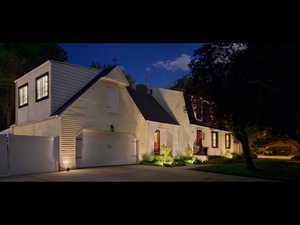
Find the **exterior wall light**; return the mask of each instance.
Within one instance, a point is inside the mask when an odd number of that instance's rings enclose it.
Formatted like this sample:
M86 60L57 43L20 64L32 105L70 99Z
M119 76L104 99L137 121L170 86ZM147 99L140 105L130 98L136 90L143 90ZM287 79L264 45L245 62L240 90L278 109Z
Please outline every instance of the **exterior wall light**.
M67 171L70 171L70 161L68 160L64 160L63 163L63 169Z

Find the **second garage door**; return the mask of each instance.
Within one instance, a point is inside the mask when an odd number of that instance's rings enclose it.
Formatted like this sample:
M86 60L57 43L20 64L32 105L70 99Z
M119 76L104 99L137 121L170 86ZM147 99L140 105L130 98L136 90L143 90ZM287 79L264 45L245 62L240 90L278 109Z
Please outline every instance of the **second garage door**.
M78 168L89 167L105 166L114 165L119 165L136 164L137 159L136 156L136 143L135 139L132 135L119 133L83 132L77 139L76 148L76 159Z

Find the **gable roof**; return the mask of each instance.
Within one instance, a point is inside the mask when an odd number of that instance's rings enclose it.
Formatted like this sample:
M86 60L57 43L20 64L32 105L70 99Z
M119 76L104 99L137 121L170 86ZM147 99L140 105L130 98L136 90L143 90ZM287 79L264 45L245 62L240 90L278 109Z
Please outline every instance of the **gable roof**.
M127 87L127 89L130 95L140 111L146 120L165 123L180 125L179 124L155 99L152 95L148 94L144 94L136 91L129 87Z
M118 83L122 85L129 86L129 83L125 75L124 74L124 73L118 65L114 70L114 72L113 73L109 73L104 79L111 81L117 82Z
M61 114L63 112L75 101L83 94L94 84L101 78L105 76L111 72L116 66L112 66L114 67L110 67L103 70L98 74L90 81L81 89L74 95L64 104L60 107L53 113L50 115L52 116Z

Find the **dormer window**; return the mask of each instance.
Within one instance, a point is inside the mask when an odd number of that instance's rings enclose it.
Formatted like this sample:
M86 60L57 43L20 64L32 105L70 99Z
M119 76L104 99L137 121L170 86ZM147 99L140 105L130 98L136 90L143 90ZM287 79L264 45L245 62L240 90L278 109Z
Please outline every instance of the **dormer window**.
M49 94L49 77L48 73L46 73L41 76L37 78L36 79L36 101L40 101L45 99L48 98Z
M19 108L22 107L27 106L28 104L28 84L25 84L21 86L18 89L18 94L19 104Z

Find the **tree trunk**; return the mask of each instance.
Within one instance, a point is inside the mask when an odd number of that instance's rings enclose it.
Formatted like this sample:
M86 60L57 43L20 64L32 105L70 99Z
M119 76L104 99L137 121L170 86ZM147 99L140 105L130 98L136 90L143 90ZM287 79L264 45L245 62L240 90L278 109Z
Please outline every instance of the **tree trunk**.
M240 140L242 145L244 156L246 161L246 165L247 169L251 170L255 170L256 169L251 156L249 144L248 137L246 131L243 129L242 128L241 136Z
M246 165L247 169L251 170L255 170L256 169L251 156L250 151L248 140L248 139L247 135L246 137L243 137L241 141L242 146L244 155L246 161Z

